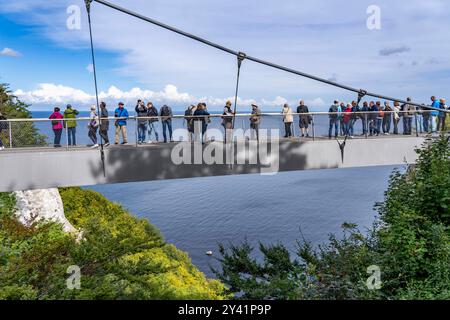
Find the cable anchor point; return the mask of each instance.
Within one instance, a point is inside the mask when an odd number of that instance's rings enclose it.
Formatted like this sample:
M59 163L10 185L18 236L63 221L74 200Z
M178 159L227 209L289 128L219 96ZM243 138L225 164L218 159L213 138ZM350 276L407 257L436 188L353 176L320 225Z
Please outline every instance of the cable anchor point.
M88 13L89 15L90 13L91 4L93 0L85 0L86 9Z
M243 61L246 59L246 54L243 52L239 52L237 56L238 66L240 69L242 62Z

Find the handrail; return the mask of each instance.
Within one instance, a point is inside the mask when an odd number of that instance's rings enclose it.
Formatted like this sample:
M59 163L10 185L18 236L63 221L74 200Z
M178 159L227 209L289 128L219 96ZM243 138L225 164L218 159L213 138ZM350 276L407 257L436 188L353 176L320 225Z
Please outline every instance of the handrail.
M353 112L336 112L332 113L328 112L316 112L300 113L294 112L289 114L293 116L304 116L308 115L315 116L348 116L355 115L359 116L364 115L379 116L379 111L357 111ZM8 119L4 120L0 120L0 122L42 122L61 121L65 122L76 121L88 121L92 119L89 117L79 117L77 118L64 118L60 119L38 118ZM228 115L218 114L212 114L208 115L173 115L168 118L175 119L195 119L232 117ZM157 116L147 117L131 116L126 118L124 117L102 117L98 119L115 121L118 120L161 120L161 118L165 118L168 116ZM235 117L250 117L254 116L269 117L282 117L286 115L282 113L261 113L257 115L249 113L245 113L241 114L236 114ZM413 115L417 114L432 113L437 111L431 110L423 110L419 111L415 110L416 111L383 111L384 114L404 114L408 113Z

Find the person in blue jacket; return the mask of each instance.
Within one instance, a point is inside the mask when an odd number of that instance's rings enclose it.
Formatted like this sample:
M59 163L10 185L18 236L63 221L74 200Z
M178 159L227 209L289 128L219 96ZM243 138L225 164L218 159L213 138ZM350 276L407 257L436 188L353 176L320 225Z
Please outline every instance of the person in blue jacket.
M439 111L435 110L432 110L430 114L430 126L431 132L436 132L437 130L437 119L439 115ZM432 103L431 107L438 109L440 109L440 103L435 96L432 96L431 99Z
M118 107L115 111L115 118L118 118L115 122L116 131L115 132L115 145L119 144L120 140L120 134L122 134L122 144L127 144L127 132L126 128L127 124L127 120L126 120L129 116L129 115L128 111L124 108L124 103L120 102L118 105Z

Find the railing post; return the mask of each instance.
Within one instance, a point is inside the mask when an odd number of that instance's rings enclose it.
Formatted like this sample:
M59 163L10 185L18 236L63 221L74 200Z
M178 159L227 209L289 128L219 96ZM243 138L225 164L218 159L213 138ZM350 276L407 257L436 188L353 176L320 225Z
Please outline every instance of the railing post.
M312 118L312 131L313 141L315 141L315 118L313 113Z
M138 117L136 117L134 118L135 122L135 145L137 148L138 144Z
M369 132L368 128L369 130L368 125L368 120L367 113L364 114L365 128L365 138L368 139L368 130Z
M64 118L63 120L63 124L65 128L66 140L66 149L69 149L69 143L68 138L69 140L68 131L68 125L66 120Z
M7 122L9 123L9 140L10 148L13 148L12 137L12 123L11 121Z

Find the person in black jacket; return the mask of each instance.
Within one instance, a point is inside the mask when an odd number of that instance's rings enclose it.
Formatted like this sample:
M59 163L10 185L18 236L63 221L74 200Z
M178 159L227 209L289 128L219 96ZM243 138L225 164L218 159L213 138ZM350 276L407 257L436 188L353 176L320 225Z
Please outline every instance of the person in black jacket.
M144 144L145 142L146 137L147 127L148 120L146 119L147 115L147 109L143 101L139 100L138 101L134 111L136 112L138 119L138 144Z
M147 116L151 118L148 121L148 131L149 141L147 142L151 143L151 136L153 132L155 137L157 143L158 141L159 143L158 127L159 121L157 108L154 106L152 102L148 102L147 107Z
M100 128L99 133L104 143L105 148L106 147L110 145L109 140L108 134L109 126L109 119L108 121L109 114L107 109L106 108L106 104L105 102L101 102L100 107Z
M309 114L309 110L307 106L305 105L303 100L301 100L299 105L297 109L297 113L300 114L299 117L299 125L301 132L301 136L304 137L309 137L309 125L311 122L311 117Z

